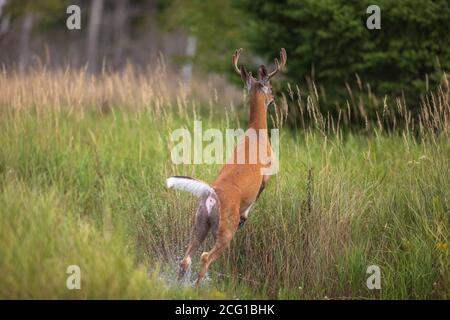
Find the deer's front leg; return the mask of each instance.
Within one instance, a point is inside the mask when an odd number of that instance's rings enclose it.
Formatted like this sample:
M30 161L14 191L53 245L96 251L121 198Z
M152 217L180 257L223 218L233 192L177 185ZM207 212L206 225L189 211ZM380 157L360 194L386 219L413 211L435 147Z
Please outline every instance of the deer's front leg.
M267 184L270 177L270 175L264 175L262 181L261 186L257 195L256 199L257 201L262 192L265 188Z
M253 206L254 204L258 199L260 195L265 188L270 177L269 175L264 175L262 181L260 188L256 197L255 201L249 205L246 209L241 212L239 224L239 228L243 226L246 221L248 217L249 212Z

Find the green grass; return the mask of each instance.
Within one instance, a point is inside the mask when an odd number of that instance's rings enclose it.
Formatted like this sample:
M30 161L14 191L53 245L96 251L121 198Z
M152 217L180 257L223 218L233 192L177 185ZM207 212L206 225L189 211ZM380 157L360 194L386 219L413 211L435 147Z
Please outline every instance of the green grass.
M314 128L304 127L294 130L283 127L280 131L280 172L274 176L253 209L244 227L238 230L230 248L211 266L207 280L198 292L190 284L175 281L176 267L186 248L197 199L193 195L165 189L165 179L172 175L188 175L212 182L220 165L172 165L170 133L180 127L192 128L194 119L203 120L203 129L245 127L246 111L243 106L226 112L217 101L203 109L183 99L176 102L154 96L150 105L141 105L146 98L143 87L129 79L120 87L120 78L108 78L97 83L71 81L70 73L58 76L38 75L0 80L0 298L97 298L180 299L215 298L341 299L356 298L379 299L450 299L450 293L450 163L450 146L448 136L448 89L436 98L441 107L437 113L426 109L416 131L404 129L389 133L376 125L361 133L353 133L333 125L331 129L309 104L306 109L312 119L317 118ZM81 290L66 289L67 267L74 264L81 267ZM370 290L366 287L367 267L374 264L381 268L381 290ZM209 237L193 259L192 281L197 271L199 254L213 245ZM38 83L43 83L48 91L34 91ZM104 107L101 102L105 95L112 98ZM276 122L283 118L271 113Z
M279 174L273 178L252 212L245 226L238 231L230 250L211 266L210 281L198 292L173 280L176 264L185 249L196 201L192 196L164 189L165 177L175 174L186 174L207 180L213 179L219 166L173 166L170 160L169 128L192 125L192 121L172 114L159 121L146 111L121 111L105 114L90 112L84 115L53 112L38 114L31 112L8 113L1 116L0 150L0 248L1 298L333 298L449 298L450 281L449 244L449 147L447 138L437 138L419 143L408 137L376 135L362 136L349 134L340 139L303 131L294 134L282 129L280 155L281 165ZM82 275L82 289L70 291L65 286L67 265L79 264ZM381 267L382 290L372 290L366 288L366 269L372 263ZM225 121L212 123L206 119L204 125L225 127ZM202 249L206 250L211 244L211 238Z

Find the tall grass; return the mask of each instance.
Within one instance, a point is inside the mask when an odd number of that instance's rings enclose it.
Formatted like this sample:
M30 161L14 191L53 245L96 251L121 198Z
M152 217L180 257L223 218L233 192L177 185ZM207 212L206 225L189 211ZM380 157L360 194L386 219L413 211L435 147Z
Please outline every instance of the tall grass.
M198 293L189 284L173 281L176 266L186 247L196 199L186 194L164 189L166 176L181 174L212 181L220 167L216 165L173 165L170 159L172 129L183 127L192 128L194 119L203 120L203 129L245 127L247 107L240 104L241 92L227 88L218 91L201 81L188 92L160 64L151 76L145 76L130 68L121 74L104 74L94 78L82 70L48 71L43 68L24 74L5 72L0 76L0 274L0 297L7 298L368 298L382 299L450 298L449 209L450 183L448 125L450 111L448 82L444 75L442 87L420 103L420 116L413 118L399 98L392 107L385 103L376 122L369 122L364 115L364 103L354 108L350 98L335 118L320 112L320 96L312 84L304 93L298 86L289 86L270 115L270 124L281 128L280 169L258 201L244 227L238 231L230 249L212 265L207 282ZM72 264L81 266L82 290L67 290L66 285L66 267ZM374 264L381 268L381 290L369 290L366 285L367 267ZM360 133L345 130L351 117L359 117L366 128ZM282 125L295 117L296 129L288 129ZM208 239L199 252L211 248L212 239Z

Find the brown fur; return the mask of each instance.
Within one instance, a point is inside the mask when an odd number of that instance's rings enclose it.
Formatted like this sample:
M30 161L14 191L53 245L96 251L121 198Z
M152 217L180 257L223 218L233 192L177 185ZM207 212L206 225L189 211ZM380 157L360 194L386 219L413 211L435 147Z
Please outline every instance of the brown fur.
M217 178L212 184L218 198L217 204L209 214L205 208L205 197L200 200L191 234L191 239L184 258L180 264L179 276L183 276L191 262L191 255L205 238L208 232L212 228L215 244L210 251L201 253L201 266L197 281L197 287L211 264L229 245L240 223L246 219L246 211L251 207L267 184L269 176L261 174L261 169L265 166L259 157L259 148L265 148L267 157L272 155L272 150L267 133L267 106L273 99L269 79L274 75L284 66L286 58L284 49L282 49L282 65L275 59L276 69L269 74L263 65L258 69L258 80L252 77L243 66L237 68L237 61L241 50L237 50L233 58L235 69L241 76L249 91L250 114L249 129L255 129L257 133L263 128L264 135L258 136L256 164L251 162L249 139L246 135L241 144L237 145L232 156L234 161L223 166ZM244 150L244 163L237 163L238 150Z

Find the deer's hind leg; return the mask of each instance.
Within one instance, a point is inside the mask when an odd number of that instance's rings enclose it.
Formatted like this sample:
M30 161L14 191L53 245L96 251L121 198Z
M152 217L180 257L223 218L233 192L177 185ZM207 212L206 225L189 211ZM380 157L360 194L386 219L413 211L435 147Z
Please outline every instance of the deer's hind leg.
M195 252L206 237L210 228L210 224L208 220L208 213L203 203L200 203L196 213L193 228L192 226L190 241L184 257L179 266L178 277L180 279L184 276L191 264L191 255Z
M218 258L218 257L229 245L237 229L239 222L240 216L239 209L239 205L235 204L223 209L221 208L220 220L217 232L215 244L211 250L207 252L203 252L201 256L201 267L196 284L198 288L201 281L204 277L211 263Z

